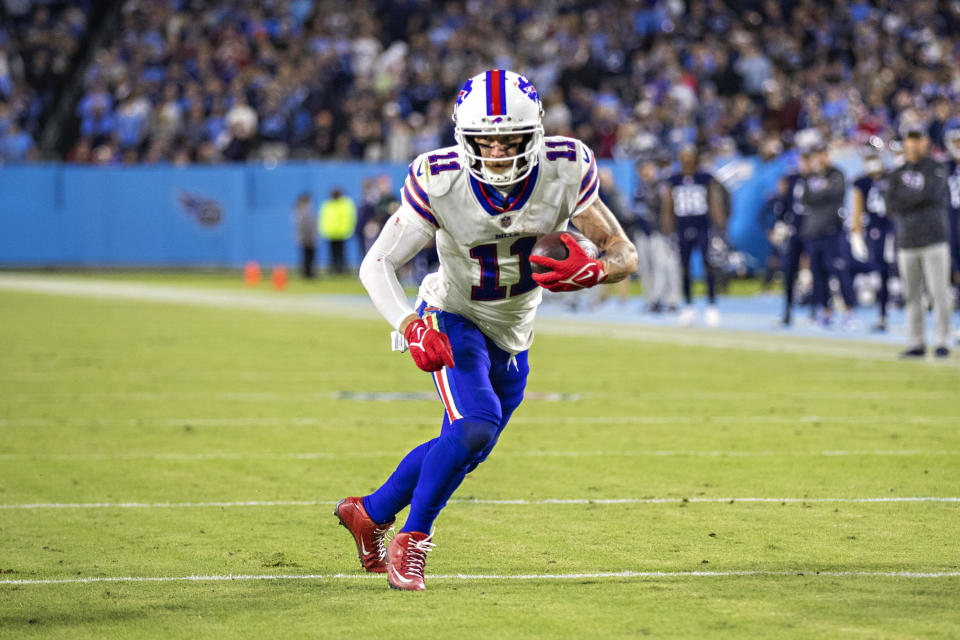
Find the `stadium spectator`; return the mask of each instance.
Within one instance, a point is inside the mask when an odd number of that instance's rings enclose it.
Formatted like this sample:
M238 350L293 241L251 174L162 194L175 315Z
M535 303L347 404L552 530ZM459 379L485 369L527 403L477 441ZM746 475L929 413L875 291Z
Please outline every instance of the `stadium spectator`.
M88 88L105 82L116 105L123 102L135 86L142 86L151 110L167 115L150 118L143 136L148 139L178 135L196 157L200 145L213 141L225 161L259 158L265 149L281 155L407 161L419 151L453 141L447 105L456 95L462 74L480 68L508 66L525 69L543 95L548 133L581 135L600 157L636 157L638 144L678 148L690 142L707 151L732 138L742 154L753 153L766 132L786 136L802 127L817 127L826 138L859 139L873 134L891 138L906 111L929 120L939 149L944 128L956 120L960 78L953 60L960 16L950 5L892 0L881 5L812 2L739 4L705 0L683 3L655 0L639 5L609 2L574 12L567 4L531 3L445 3L440 11L432 3L392 3L386 8L370 0L326 0L260 3L243 0L224 6L209 2L125 0L119 28L96 54L86 74ZM182 126L197 101L211 125L204 140L185 136ZM240 104L245 133L223 135L223 116Z
M4 3L4 10L0 12L0 110L6 107L10 116L16 120L23 133L32 140L38 139L41 126L55 105L55 100L80 49L83 36L86 32L88 15L91 6L89 0L12 0ZM15 143L14 147L22 147L22 143Z
M4 127L0 126L1 133L0 138L0 164L16 164L34 160L36 156L34 142L30 134L20 129L20 124L16 120L12 120Z

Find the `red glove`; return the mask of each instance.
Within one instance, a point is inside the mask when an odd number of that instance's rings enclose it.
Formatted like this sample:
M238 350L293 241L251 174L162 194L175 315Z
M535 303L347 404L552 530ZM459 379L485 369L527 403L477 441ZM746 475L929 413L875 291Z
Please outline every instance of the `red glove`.
M454 367L454 361L451 346L447 335L427 326L423 319L417 319L409 324L403 333L411 354L417 366L422 370L430 372L439 371L443 366Z
M607 276L603 263L598 259L591 259L570 234L565 233L560 237L569 250L568 257L561 261L541 256L534 255L529 258L530 262L552 270L549 272L532 274L533 279L541 286L552 291L573 291L594 286L604 281Z

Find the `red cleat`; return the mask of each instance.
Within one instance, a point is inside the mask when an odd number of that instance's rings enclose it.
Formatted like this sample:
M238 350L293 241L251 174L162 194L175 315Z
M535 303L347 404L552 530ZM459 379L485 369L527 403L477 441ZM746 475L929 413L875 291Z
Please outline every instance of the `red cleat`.
M390 587L400 590L425 590L424 577L425 557L435 544L431 542L432 536L422 532L400 532L390 542L387 550L388 562L388 580Z
M355 541L359 558L364 569L369 572L382 573L387 571L385 535L393 529L393 522L378 524L372 520L365 510L362 497L348 497L338 502L333 513L337 516L341 524L352 534Z

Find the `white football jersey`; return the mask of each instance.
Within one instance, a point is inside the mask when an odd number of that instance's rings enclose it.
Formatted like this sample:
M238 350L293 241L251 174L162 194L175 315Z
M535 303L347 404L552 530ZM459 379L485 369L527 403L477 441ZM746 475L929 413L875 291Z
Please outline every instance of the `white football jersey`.
M505 193L473 177L465 168L465 159L456 145L418 156L411 165L402 190L403 214L435 232L440 265L439 270L423 279L418 296L428 304L469 319L502 349L515 354L528 349L532 342L535 311L542 298L541 288L532 280L528 258L537 240L545 234L566 229L569 221L596 201L598 194L598 171L594 154L581 141L564 137L546 137L539 153L539 160L528 176Z

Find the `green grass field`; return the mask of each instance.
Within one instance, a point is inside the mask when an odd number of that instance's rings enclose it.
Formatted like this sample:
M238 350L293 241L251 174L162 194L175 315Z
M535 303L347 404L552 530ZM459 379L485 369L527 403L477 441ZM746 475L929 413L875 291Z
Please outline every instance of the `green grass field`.
M437 522L435 551L427 558L427 593L402 593L388 590L384 576L361 575L352 541L331 514L333 501L375 489L409 448L437 433L442 408L434 399L360 400L341 392L432 392L432 382L404 355L388 352L388 326L370 314L288 313L0 290L0 637L128 638L149 637L728 637L954 638L960 636L960 502L932 500L960 497L960 368L892 360L893 348L865 344L832 351L806 340L786 348L746 335L693 346L681 331L608 330L574 323L541 332L531 353L530 393L489 460L471 474ZM219 276L163 276L161 281L245 293ZM114 278L153 287L159 276L147 274ZM275 299L308 295L300 283ZM116 577L164 580L82 581Z

